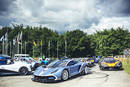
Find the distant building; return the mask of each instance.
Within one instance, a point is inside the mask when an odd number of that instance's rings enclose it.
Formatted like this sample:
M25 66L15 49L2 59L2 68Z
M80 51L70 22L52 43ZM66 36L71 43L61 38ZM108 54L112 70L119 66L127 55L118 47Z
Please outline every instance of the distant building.
M130 48L128 48L124 50L124 55L130 55Z

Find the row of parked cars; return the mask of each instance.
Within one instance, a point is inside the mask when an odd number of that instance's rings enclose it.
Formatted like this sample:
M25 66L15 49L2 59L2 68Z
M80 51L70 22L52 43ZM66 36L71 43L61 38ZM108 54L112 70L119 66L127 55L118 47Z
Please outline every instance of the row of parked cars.
M17 72L22 75L27 75L28 73L33 71L33 74L32 81L41 82L55 81L60 80L67 80L73 76L79 74L86 74L90 73L90 69L89 68L93 66L94 66L95 63L98 63L101 70L109 68L117 68L121 69L122 65L122 63L118 60L113 59L115 58L85 58L69 59L71 58L58 59L51 62L47 65L40 65L40 63L32 58L31 57L27 57L25 58L20 58L23 59L19 61L19 60L16 61L11 59L11 62L9 62L9 64L2 64L0 66L0 70L4 70L13 71ZM2 55L0 58L3 57ZM8 60L6 62L8 63ZM9 59L10 61L10 57Z
M38 67L43 64L45 63L43 62L45 62L49 63L49 59L47 58L43 61L41 63L41 60L36 61L36 59L35 61L32 57L28 57L30 56L26 54L16 54L12 59L10 56L4 55L0 55L0 72L8 73L9 72L15 72L20 74L21 75L26 75L30 73L36 69Z

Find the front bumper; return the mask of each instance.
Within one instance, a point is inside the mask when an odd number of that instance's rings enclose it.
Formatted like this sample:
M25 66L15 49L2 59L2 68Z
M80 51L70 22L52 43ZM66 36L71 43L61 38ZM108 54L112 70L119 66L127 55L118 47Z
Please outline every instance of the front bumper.
M122 66L100 66L100 68L105 69L122 69Z
M36 76L34 75L32 79L32 81L39 82L43 82L41 83L48 82L52 82L57 81L56 77L54 76Z

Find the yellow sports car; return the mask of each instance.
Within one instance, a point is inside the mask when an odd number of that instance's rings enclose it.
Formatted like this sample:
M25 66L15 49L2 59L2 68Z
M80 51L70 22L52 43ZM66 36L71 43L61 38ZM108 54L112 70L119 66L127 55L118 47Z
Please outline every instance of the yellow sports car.
M95 59L94 58L89 58L88 61L90 61L93 65L95 61Z
M122 69L122 62L116 59L112 58L104 58L100 61L99 66L101 70L106 69L115 69L113 68L118 69Z

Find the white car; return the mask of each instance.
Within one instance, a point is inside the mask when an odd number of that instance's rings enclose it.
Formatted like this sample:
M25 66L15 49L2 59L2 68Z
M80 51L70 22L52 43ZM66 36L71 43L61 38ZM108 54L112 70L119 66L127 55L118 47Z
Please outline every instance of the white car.
M10 61L7 65L0 65L0 73L2 71L6 71L7 73L10 72L16 72L20 74L21 75L25 75L29 74L30 71L31 73L31 64L30 64L26 62L18 61L12 61L14 60Z

